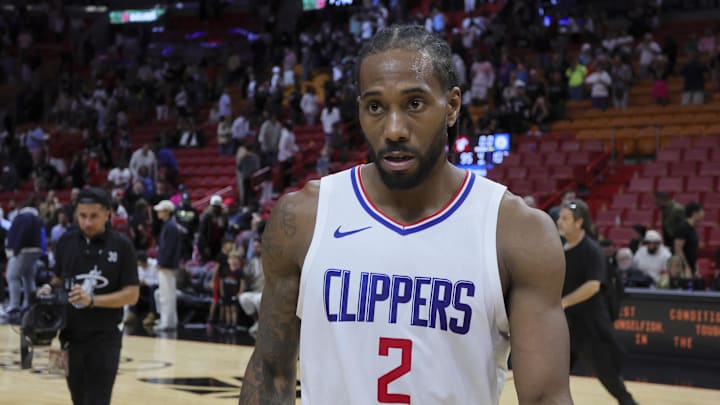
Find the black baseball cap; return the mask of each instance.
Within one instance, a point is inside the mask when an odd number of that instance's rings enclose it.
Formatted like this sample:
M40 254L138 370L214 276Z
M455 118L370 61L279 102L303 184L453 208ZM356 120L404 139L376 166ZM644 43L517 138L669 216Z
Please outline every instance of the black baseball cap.
M75 204L99 204L108 209L111 207L111 202L109 194L104 189L96 187L90 187L86 188L83 188L79 193Z

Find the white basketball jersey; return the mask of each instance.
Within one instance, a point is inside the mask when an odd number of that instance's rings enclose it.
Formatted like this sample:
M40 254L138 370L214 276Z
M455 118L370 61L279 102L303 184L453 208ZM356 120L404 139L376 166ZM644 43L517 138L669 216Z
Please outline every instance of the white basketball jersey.
M505 310L496 254L496 231L499 206L506 187L468 172L460 188L450 202L435 214L411 224L400 224L376 208L364 192L359 166L321 179L314 235L302 269L297 314L301 319L300 350L300 374L303 405L367 405L372 404L489 405L498 403L507 372L509 326Z

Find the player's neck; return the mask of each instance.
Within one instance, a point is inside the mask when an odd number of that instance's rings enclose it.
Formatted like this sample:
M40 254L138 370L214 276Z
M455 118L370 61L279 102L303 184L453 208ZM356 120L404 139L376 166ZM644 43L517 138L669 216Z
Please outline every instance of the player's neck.
M418 186L410 189L392 189L383 183L374 165L367 165L361 170L365 191L372 202L387 215L402 223L411 223L433 214L446 205L457 192L464 180L465 172L444 161Z

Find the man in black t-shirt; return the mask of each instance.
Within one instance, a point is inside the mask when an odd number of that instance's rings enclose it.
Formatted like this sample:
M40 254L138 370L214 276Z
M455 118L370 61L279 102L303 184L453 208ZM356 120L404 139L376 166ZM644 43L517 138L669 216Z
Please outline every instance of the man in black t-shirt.
M130 241L107 226L110 214L110 198L103 189L89 188L79 192L75 210L78 227L67 231L56 244L56 257L55 276L52 281L53 286L60 287L69 279L72 287L68 294L68 306L66 323L60 334L61 347L68 352L68 367L67 382L74 405L97 404L109 404L119 362L122 333L117 327L122 322L123 306L136 304L139 294L139 286L135 251ZM39 295L49 294L53 288L46 284L38 291Z
M571 353L571 368L578 359L594 371L603 385L618 401L619 405L637 405L632 396L627 390L621 375L622 352L613 334L613 329L607 302L600 289L606 288L606 260L598 244L587 235L591 227L587 205L581 200L563 202L557 222L560 235L565 239L566 274L562 294L562 304L565 309L570 333Z
M686 221L679 226L675 234L674 245L674 253L683 257L688 264L692 268L695 278L699 276L697 270L696 264L698 253L699 242L697 233L695 227L704 219L704 211L701 205L696 202L690 202L685 207L685 211Z

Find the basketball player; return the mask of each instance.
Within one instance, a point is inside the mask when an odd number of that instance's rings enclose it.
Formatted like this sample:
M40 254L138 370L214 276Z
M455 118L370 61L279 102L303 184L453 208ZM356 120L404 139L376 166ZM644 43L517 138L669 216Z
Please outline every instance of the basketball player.
M454 167L446 159L447 128L456 124L462 98L447 43L418 26L394 26L378 32L359 54L359 114L361 125L377 160L331 176L280 199L261 238L266 279L257 344L246 371L239 403L245 405L294 404L296 393L296 362L299 354L303 405L352 404L497 404L506 377L509 346L513 347L513 370L520 404L570 404L568 331L560 300L564 271L563 251L549 215L529 208L503 186Z

